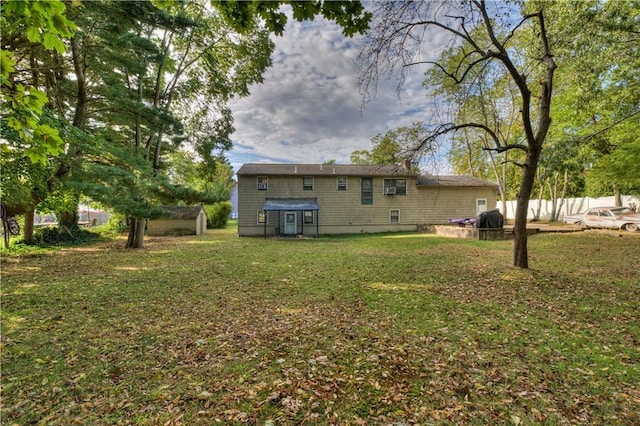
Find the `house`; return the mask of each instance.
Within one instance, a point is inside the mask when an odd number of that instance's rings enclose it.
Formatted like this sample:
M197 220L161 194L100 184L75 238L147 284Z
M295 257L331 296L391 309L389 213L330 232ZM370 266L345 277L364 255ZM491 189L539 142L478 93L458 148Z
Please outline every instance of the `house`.
M151 236L178 235L201 235L205 233L207 224L205 212L203 206L161 206L167 213L167 215L154 219L148 221L147 228L147 235Z
M238 232L240 236L296 235L313 236L320 234L337 234L371 232L414 231L424 229L427 225L446 224L451 217L475 217L480 213L496 205L496 184L468 176L427 176L416 173L405 165L385 165L261 164L243 164L238 171Z

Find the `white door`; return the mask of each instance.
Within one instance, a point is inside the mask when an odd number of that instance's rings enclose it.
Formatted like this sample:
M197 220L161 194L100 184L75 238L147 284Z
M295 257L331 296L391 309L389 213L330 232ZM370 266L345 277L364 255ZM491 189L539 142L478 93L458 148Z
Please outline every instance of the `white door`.
M487 199L476 199L476 216L480 215L483 212L487 211Z
M297 232L296 216L297 216L296 212L285 212L285 234L289 235L290 234L296 234Z

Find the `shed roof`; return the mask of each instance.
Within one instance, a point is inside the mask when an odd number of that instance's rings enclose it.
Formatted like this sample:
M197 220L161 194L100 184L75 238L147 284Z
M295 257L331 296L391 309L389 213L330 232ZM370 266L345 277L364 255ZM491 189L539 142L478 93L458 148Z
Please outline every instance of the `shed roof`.
M167 212L169 216L165 216L166 218L177 219L196 219L200 213L204 208L201 206L161 206L161 208Z
M499 186L495 183L471 176L463 175L444 175L440 176L436 175L419 175L417 181L417 186L445 187L495 187Z
M348 176L414 176L418 174L406 168L402 165L342 165L334 164L330 165L324 164L280 164L258 163L246 163L237 172L238 175L281 175L320 176L325 175Z
M286 211L311 210L318 211L319 207L317 202L317 198L266 198L263 206L263 210L268 211Z

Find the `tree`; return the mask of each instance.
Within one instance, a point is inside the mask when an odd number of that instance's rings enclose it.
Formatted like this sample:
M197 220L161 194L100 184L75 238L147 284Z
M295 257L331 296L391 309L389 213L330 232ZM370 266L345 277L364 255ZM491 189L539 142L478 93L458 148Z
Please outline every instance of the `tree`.
M228 191L221 186L204 187L204 191L195 190L170 179L175 159L171 154L184 147L196 154L204 169L217 168L223 186L228 185L220 152L229 149L233 118L227 102L235 96L246 96L250 85L262 81L262 74L270 64L270 55L274 47L268 32L282 33L287 16L278 9L286 2L212 2L213 9L197 2L159 2L143 1L121 2L68 2L67 12L76 25L66 51L61 49L53 54L22 55L26 62L31 58L37 61L37 67L22 67L20 75L29 77L49 95L47 106L55 113L61 134L65 135L65 153L57 157L51 175L62 185L48 191L66 192L60 199L70 200L61 217L70 224L77 223L75 201L82 194L102 202L129 217L131 225L128 246L141 248L145 221L156 214L155 206L161 202L213 202ZM369 16L358 1L339 2L291 2L296 20L312 19L317 13L342 25L345 33L353 34L366 28ZM28 26L43 34L44 44L52 41L45 23ZM6 21L4 12L21 2L3 2L3 25ZM26 154L27 147L15 145L16 157ZM40 10L39 2L23 2L35 10ZM6 64L12 65L3 51L3 72ZM16 26L16 41L25 28ZM56 16L52 21L54 26L64 21ZM39 106L48 99L36 95ZM50 2L56 8L64 3ZM3 73L3 93L6 86Z
M390 130L383 134L378 134L372 138L371 142L373 146L372 151L364 150L357 150L351 153L351 163L356 164L364 164L381 165L398 164L406 160L410 160L414 155L416 148L426 136L426 130L421 122L416 122L409 126L400 127L394 130Z
M571 158L571 164L576 164L581 174L572 178L587 182L586 190L589 195L609 194L620 191L635 192L640 190L632 176L640 174L640 165L634 160L633 149L638 139L637 130L640 125L640 77L637 71L640 67L639 37L640 29L640 8L637 1L606 1L591 0L579 2L554 2L549 4L549 27L555 33L554 48L559 66L558 83L559 90L555 99L553 111L554 123L550 130L550 139L574 146L578 146Z
M513 101L517 103L522 129L522 139L506 143L500 136L495 122L483 121L456 121L455 113L433 125L417 151L424 149L441 138L465 129L481 130L492 144L486 148L499 153L514 150L522 151L524 160L518 163L522 170L515 215L513 265L522 268L528 268L526 220L529 200L533 188L539 159L551 121L550 110L556 64L552 54L545 22L545 12L542 4L494 3L489 5L483 0L463 2L382 2L374 4L373 23L359 58L362 69L360 81L363 92L371 97L381 74L399 71L401 83L408 68L419 65L435 69L441 77L440 84L465 87L461 95L477 95L481 91L477 83L468 79L474 76L483 78L483 85L491 87L507 78L517 89L517 96ZM417 59L420 52L427 51L429 40L444 34L452 39L443 60ZM514 48L515 38L527 42L525 50ZM457 61L445 60L455 57ZM425 86L433 83L426 80Z
M246 96L250 84L261 81L263 72L270 63L269 55L273 47L266 32L257 27L243 34L235 32L213 11L196 2L171 3L161 10L150 2L94 2L72 9L79 30L71 41L70 58L75 77L65 79L62 85L60 104L75 105L69 117L75 128L91 136L88 144L73 144L67 150L69 159L60 167L60 173L66 176L66 186L106 203L118 211L129 214L130 232L127 246L142 247L146 219L154 216L154 203L173 195L173 202L194 200L195 193L201 193L200 202L211 201L211 195L199 191L185 192L183 185L171 185L166 176L170 168L171 157L163 154L172 152L182 145L188 145L208 165L215 165L214 150L229 148L232 118L227 103L234 96ZM125 188L136 197L109 197L102 187L108 187L110 194L119 194Z
M25 222L23 229L24 240L30 242L33 236L33 210L58 183L52 159L63 152L64 144L59 132L60 124L52 113L46 88L46 76L41 70L48 67L51 77L58 69L57 64L48 61L61 56L66 50L64 41L72 36L75 26L66 16L66 6L61 0L46 1L13 1L0 3L0 25L2 29L2 45L0 52L1 126L3 130L0 142L0 161L1 175L0 196L3 204L12 215L24 214Z
M264 1L211 0L211 4L215 7L236 30L243 32L252 28L261 21L269 31L277 35L282 35L288 19L286 14L281 9L283 5L289 5L292 9L294 18L298 21L313 20L315 16L320 15L329 20L334 21L343 28L343 33L346 37L364 33L368 27L372 14L366 11L360 0L326 1L319 0L307 1L284 0Z
M119 140L145 151L144 155L152 165L154 176L171 173L171 157L162 153L173 152L178 146L188 144L207 167L215 167L217 163L215 151L229 149L232 130L232 117L227 104L232 97L246 95L250 84L262 82L262 73L271 64L270 55L274 47L267 30L281 33L282 13L276 13L279 3L247 2L213 2L214 11L197 2L167 2L162 10L147 2L109 4L122 19L105 21L104 31L94 33L93 42L85 44L85 49L96 45L96 36L112 55L105 60L101 53L92 65L94 79L102 82L102 99L109 102L100 110L101 120L113 123L109 128L118 128L117 134L105 135L106 139ZM328 5L311 3L294 6L294 16L298 19L310 19L318 12L349 27L348 14L362 13L360 2L344 2ZM131 218L130 240L133 247L141 246L141 234L134 229L144 229L145 210L137 210L137 216ZM115 72L104 69L100 62L114 67ZM91 24L82 27L96 29L95 21ZM261 17L265 17L266 31L261 24ZM91 67L75 67L91 71Z
M517 96L518 89L505 74L493 76L489 79L490 84L485 84L483 77L476 75L468 79L468 84L458 84L452 85L443 80L439 69L434 68L427 72L427 81L432 82L436 81L442 83L431 89L434 94L442 95L454 105L459 105L459 110L456 115L455 122L478 122L493 123L496 135L500 138L502 146L521 141L522 135L517 103L513 101ZM498 182L503 214L507 217L507 196L515 198L519 177L513 167L508 167L515 162L522 162L524 156L520 153L511 151L497 152L491 149L492 143L487 132L480 128L466 127L452 135L450 156L452 168L458 173L467 174ZM444 58L449 66L454 66L461 61L454 50L452 58ZM485 71L483 68L475 71Z
M75 26L65 15L65 5L61 0L41 1L26 1L7 1L0 3L0 25L2 29L2 47L0 51L0 86L2 93L2 126L17 132L17 138L3 139L0 152L4 155L12 151L18 151L29 158L33 162L46 163L49 155L54 155L62 152L63 142L55 128L41 121L48 99L46 93L39 89L39 80L32 77L38 75L38 51L54 51L61 55L65 50L64 39L72 36Z

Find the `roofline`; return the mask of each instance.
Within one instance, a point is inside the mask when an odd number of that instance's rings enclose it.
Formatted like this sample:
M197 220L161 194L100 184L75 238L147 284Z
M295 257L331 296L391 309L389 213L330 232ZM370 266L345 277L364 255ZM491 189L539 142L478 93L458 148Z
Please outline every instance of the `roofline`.
M314 175L318 176L327 175L360 175L364 176L368 175L389 176L417 176L420 174L405 168L402 164L396 165L392 164L384 165L337 164L307 163L244 163L236 173L238 175L259 175L263 174L288 176L289 175ZM252 168L259 168L264 170L246 172L245 169L250 169ZM363 173L353 173L359 169L366 169L367 171ZM314 170L308 170L312 168L317 168Z

